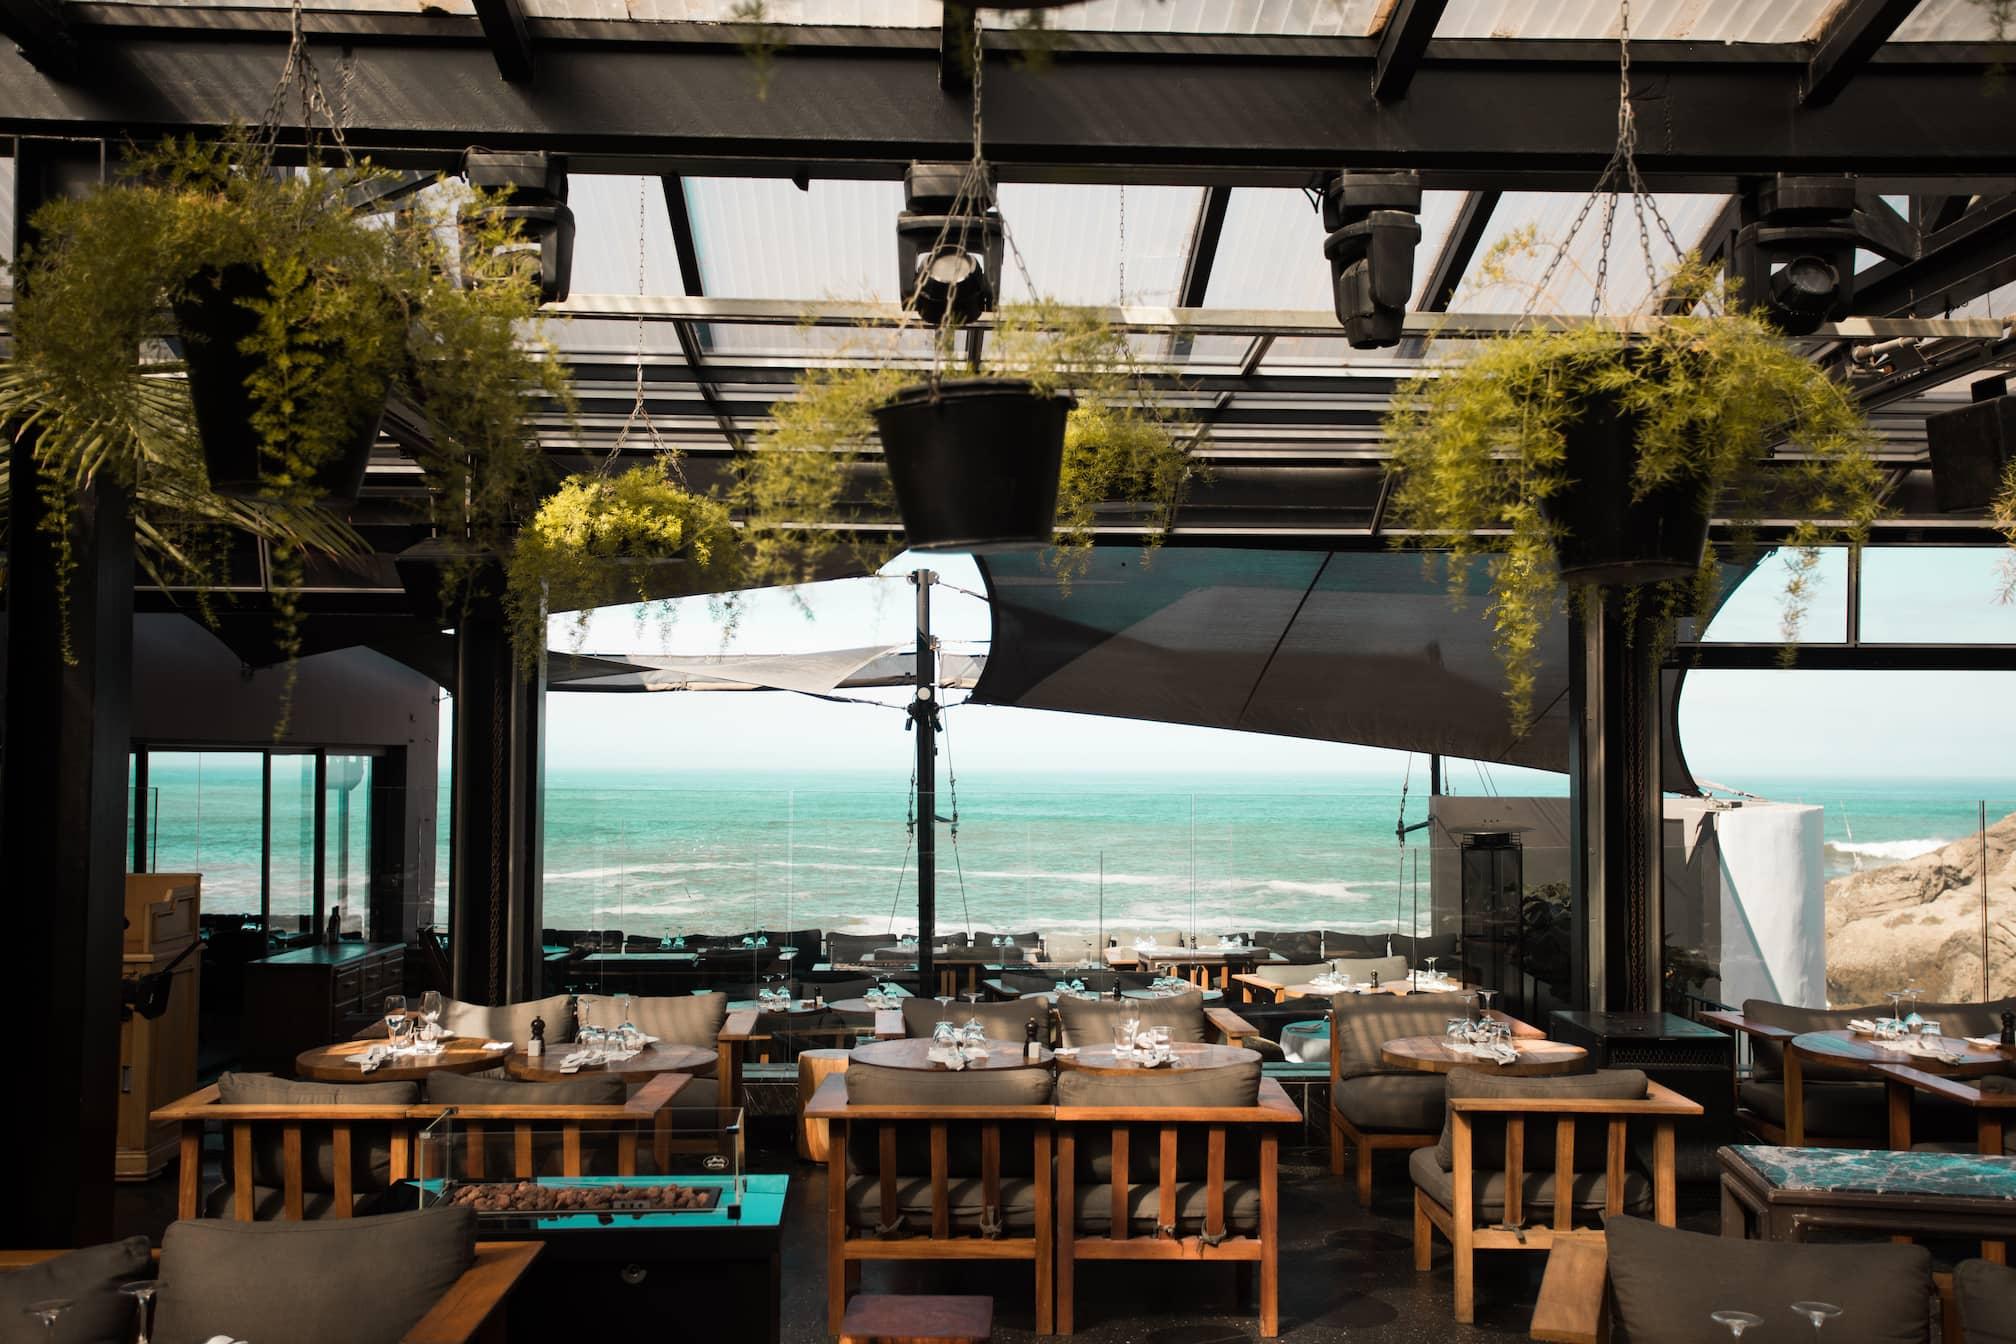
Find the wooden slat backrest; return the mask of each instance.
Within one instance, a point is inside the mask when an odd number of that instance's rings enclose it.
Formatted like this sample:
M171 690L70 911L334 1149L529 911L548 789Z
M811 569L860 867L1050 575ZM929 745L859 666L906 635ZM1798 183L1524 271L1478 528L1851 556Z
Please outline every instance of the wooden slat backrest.
M1576 1127L1574 1119L1560 1118L1555 1123L1555 1162L1557 1190L1565 1172L1570 1179L1574 1170ZM1573 1228L1573 1204L1571 1200L1556 1199L1554 1225L1557 1230L1567 1230Z
M1154 1225L1162 1235L1172 1235L1178 1221L1177 1182L1178 1128L1173 1125L1165 1125L1159 1130L1157 1217Z
M949 1172L948 1131L946 1122L934 1121L928 1126L931 1193L931 1235L936 1239L944 1239L950 1235Z
M1222 1237L1225 1232L1225 1198L1227 1127L1222 1124L1212 1124L1207 1129L1207 1204L1205 1220L1205 1232L1208 1237Z
M981 1129L981 1157L983 1198L984 1206L991 1209L1000 1209L1002 1200L1001 1177L1001 1127L998 1121L983 1122Z
M353 1216L355 1196L352 1171L353 1137L351 1125L346 1121L337 1121L332 1125L331 1144L333 1175L333 1197L332 1214L339 1219Z
M1126 1125L1117 1124L1112 1127L1110 1138L1110 1150L1112 1167L1110 1181L1110 1227L1109 1236L1115 1240L1126 1240L1130 1234L1131 1172L1129 1145L1130 1131Z

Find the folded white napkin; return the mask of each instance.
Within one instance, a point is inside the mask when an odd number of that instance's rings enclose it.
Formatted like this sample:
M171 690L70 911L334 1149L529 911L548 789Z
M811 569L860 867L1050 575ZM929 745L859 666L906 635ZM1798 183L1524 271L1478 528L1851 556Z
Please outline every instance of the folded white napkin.
M229 1335L219 1334L211 1337L203 1344L247 1344L246 1340L233 1340Z
M951 1070L962 1070L966 1065L965 1055L955 1049L932 1048L927 1053L927 1060L933 1063L939 1064Z
M483 1048L487 1050L506 1050L511 1049L514 1043L508 1040L500 1041L486 1041Z
M1054 1056L1065 1058L1075 1057L1079 1052L1079 1047L1058 1046L1053 1052Z
M1851 1019L1847 1025L1849 1031L1864 1033L1873 1033L1876 1029L1875 1021L1864 1019Z
M356 1057L357 1066L364 1072L373 1071L388 1061L393 1053L391 1047L381 1044L373 1044L364 1052Z
M1979 1047L1992 1049L2000 1047L2000 1038L1995 1036L1985 1036L1981 1037L1964 1037L1968 1044Z

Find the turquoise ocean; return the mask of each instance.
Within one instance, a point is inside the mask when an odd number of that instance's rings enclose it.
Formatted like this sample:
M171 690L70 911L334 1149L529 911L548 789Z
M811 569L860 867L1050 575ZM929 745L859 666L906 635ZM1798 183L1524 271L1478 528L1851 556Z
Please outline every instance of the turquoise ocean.
M938 872L939 924L1005 932L1109 927L1199 930L1311 927L1372 930L1405 927L1428 902L1427 832L1395 840L1403 777L1394 775L1217 775L1188 779L1164 773L991 773L961 776L955 801L941 779ZM915 854L908 826L907 773L552 770L546 786L545 909L548 926L652 933L810 927L864 931L901 930L915 923ZM2016 810L2016 792L2001 780L1745 778L1740 786L1770 799L1823 805L1829 877L1916 856L1974 832L1983 802L1991 822ZM256 756L157 753L150 763L152 868L204 872L206 910L258 909L260 768ZM273 908L280 916L307 909L311 868L312 775L275 767ZM358 811L326 857L327 882L361 905L364 834ZM437 906L446 916L446 789L437 810ZM1417 760L1405 820L1426 818L1425 780ZM1480 792L1488 779L1463 767L1456 776Z

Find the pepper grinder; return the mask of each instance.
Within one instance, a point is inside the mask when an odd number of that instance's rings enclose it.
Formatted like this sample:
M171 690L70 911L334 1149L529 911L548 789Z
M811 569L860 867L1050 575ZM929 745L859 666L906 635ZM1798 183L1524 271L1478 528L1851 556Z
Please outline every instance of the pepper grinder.
M526 1053L529 1058L543 1058L545 1041L544 1042L545 1026L543 1017L535 1016L530 1025L530 1038L527 1043Z
M2001 1027L2000 1038L2000 1044L2005 1047L2016 1046L2016 1012L2005 1011L2000 1016Z

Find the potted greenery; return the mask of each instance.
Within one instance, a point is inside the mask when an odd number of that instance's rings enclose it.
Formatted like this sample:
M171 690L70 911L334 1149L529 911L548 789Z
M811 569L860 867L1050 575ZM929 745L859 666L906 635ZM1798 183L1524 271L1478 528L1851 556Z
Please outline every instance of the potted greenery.
M1535 326L1479 343L1469 356L1404 384L1385 419L1393 480L1390 516L1404 543L1449 550L1452 584L1461 584L1468 562L1490 565L1496 638L1516 727L1530 719L1539 634L1565 585L1622 584L1649 595L1664 616L1711 608L1719 571L1714 551L1704 545L1711 508L1745 527L1763 514L1793 519L1784 621L1788 639L1796 634L1819 545L1859 541L1878 512L1882 484L1863 419L1847 393L1757 314L1722 303L1711 272L1689 263L1667 282L1677 315L1654 323L1640 336L1606 319L1559 328ZM1791 465L1771 466L1768 451L1783 440L1799 450Z
M592 608L625 603L651 604L678 596L721 593L736 587L744 572L741 545L725 504L692 492L675 476L669 456L612 475L599 472L569 476L540 505L520 531L508 561L507 603L520 656L533 661L545 650L548 612L578 612L583 631Z
M1152 545L1173 517L1196 471L1190 451L1202 428L1168 411L1133 360L1124 335L1088 310L1040 303L1007 306L996 314L981 366L935 367L924 377L887 359L814 368L799 376L796 396L773 406L772 421L743 465L733 496L745 515L750 571L762 583L798 583L817 577L838 558L872 570L901 547L879 524L899 505L907 543L915 548L958 549L977 544L1056 544L1064 576L1080 566L1092 542L1095 517L1118 511L1146 519ZM885 472L877 473L866 449L879 438Z

